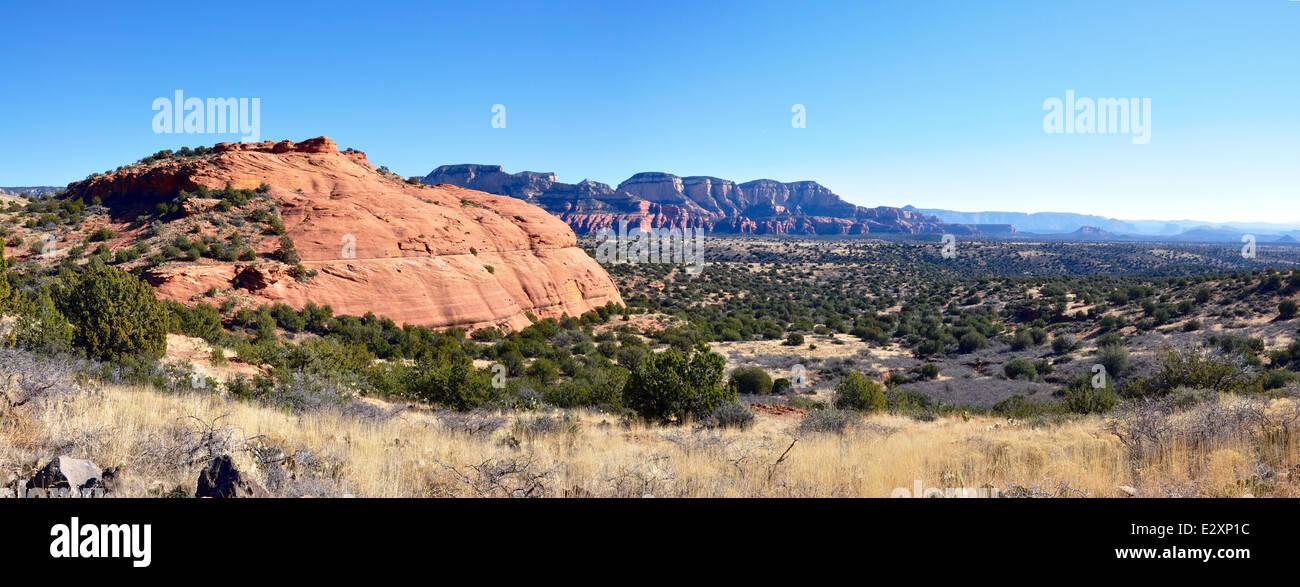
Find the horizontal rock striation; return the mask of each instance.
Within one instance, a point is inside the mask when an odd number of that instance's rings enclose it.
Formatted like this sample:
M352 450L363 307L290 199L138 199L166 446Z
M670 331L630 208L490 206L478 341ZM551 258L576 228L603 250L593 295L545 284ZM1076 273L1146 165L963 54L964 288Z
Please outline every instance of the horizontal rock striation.
M421 181L428 185L449 184L518 198L537 205L566 221L576 232L585 233L618 226L624 220L632 228L699 228L718 233L749 234L856 235L875 233L923 234L928 233L976 234L980 231L974 226L943 223L933 216L894 207L860 207L846 201L815 181L785 182L763 179L743 183L707 176L683 177L657 172L638 173L615 187L588 180L575 184L558 183L555 174L531 172L505 173L500 166L463 164L438 167Z

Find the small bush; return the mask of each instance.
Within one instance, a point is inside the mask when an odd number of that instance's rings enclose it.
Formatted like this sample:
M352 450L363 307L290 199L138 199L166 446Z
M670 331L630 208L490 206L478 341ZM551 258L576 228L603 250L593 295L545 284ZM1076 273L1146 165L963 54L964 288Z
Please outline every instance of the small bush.
M522 418L516 421L512 427L514 435L523 438L532 438L552 434L562 434L577 435L581 430L579 423L566 414L562 418L549 415L543 415L530 418Z
M977 332L972 331L965 334L958 340L958 345L960 353L970 353L987 347L988 343L987 338Z
M702 425L707 428L726 428L745 429L753 424L755 417L751 409L745 404L732 401L720 405L702 419Z
M856 411L830 408L811 411L802 418L797 429L801 433L821 433L842 434L851 428L859 424L862 418Z
M10 344L33 351L49 354L57 354L69 351L72 347L74 332L72 325L56 308L47 290L42 290L35 302L19 304L19 319L10 333Z
M1072 352L1077 349L1079 345L1077 341L1073 336L1067 335L1057 335L1052 342L1052 349L1055 354L1062 355Z
M1240 354L1217 354L1195 349L1173 349L1165 352L1158 372L1149 380L1142 382L1140 389L1145 394L1163 395L1180 387L1207 389L1227 393L1249 393L1262 391L1264 378L1258 369L1250 366Z
M1037 370L1033 362L1023 358L1014 358L1004 364L1003 370L1005 375L1010 379L1014 379L1032 381L1037 378Z
M940 374L940 370L938 366L933 364L925 364L920 367L918 371L921 379L926 380L936 380Z
M884 391L878 383L863 374L854 372L847 375L837 384L833 400L834 406L839 409L845 409L868 413L879 412L886 409L887 403Z
M1128 371L1130 363L1129 356L1129 352L1125 347L1117 345L1100 346L1096 353L1096 361L1104 367L1108 376L1113 377L1121 377Z
M660 353L651 353L630 372L622 390L623 404L644 419L661 422L681 421L690 416L700 417L709 413L720 404L735 398L735 392L722 385L722 376L725 360L702 343L686 353L671 349Z
M1093 388L1088 382L1089 378L1085 377L1081 383L1069 386L1065 393L1064 402L1065 408L1072 413L1083 414L1091 414L1108 412L1115 407L1119 399L1118 395L1108 387L1102 388Z
M111 230L105 227L100 227L91 233L89 237L89 242L100 242L108 240L114 237L115 233Z
M773 392L773 382L771 378L763 369L756 367L749 367L745 368L739 368L732 372L728 383L738 394L749 394L766 395Z

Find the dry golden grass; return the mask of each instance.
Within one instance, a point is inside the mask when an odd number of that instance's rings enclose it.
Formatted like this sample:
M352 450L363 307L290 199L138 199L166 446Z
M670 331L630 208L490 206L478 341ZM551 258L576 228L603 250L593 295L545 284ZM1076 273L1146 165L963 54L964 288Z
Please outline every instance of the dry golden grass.
M383 419L327 413L299 415L212 395L170 395L143 389L108 388L51 404L25 418L0 423L0 466L52 458L51 446L106 466L122 465L128 476L121 495L156 495L178 486L192 492L198 468L177 463L175 447L195 437L203 422L227 431L237 464L247 471L258 471L245 440L281 447L301 465L290 472L313 482L279 494L354 495L380 497L466 496L645 496L734 497L889 496L899 488L981 488L1044 495L1118 496L1120 485L1137 485L1144 494L1182 494L1191 483L1195 495L1241 495L1259 488L1248 483L1259 453L1246 437L1211 447L1171 446L1132 468L1124 447L1097 416L1038 428L989 417L947 418L924 423L899 416L874 416L847 434L798 433L798 418L762 416L746 431L626 425L613 416L569 411L576 426L530 433L519 424L538 418L538 414L482 415L508 421L491 433L452 432L438 414L410 409ZM1300 463L1300 452L1288 445L1273 459L1282 464ZM1276 494L1294 494L1293 488L1279 484Z

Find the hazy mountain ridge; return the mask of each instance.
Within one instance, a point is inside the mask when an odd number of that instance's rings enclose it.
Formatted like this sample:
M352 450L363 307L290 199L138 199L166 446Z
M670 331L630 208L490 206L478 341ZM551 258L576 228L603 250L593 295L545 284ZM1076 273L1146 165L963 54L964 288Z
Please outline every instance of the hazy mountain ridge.
M995 211L965 212L942 209L904 206L924 214L931 215L945 222L962 223L1003 223L1013 225L1021 236L1036 235L1071 240L1081 238L1093 240L1125 240L1157 238L1161 240L1210 242L1240 242L1243 235L1252 234L1258 242L1293 242L1300 239L1300 223L1232 222L1212 222L1192 220L1125 220L1096 215L1050 212L1030 213Z
M19 196L26 194L30 197L38 197L45 194L51 194L60 192L64 190L65 186L13 186L11 187L0 187L0 194L15 196Z

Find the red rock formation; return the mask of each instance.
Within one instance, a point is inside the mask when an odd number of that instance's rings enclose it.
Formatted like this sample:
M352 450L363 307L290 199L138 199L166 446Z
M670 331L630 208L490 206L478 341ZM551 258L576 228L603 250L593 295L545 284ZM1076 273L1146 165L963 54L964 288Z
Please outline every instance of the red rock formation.
M168 159L153 165L135 165L69 187L73 195L139 199L143 201L203 185L215 190L228 184L237 189L253 189L265 183L279 206L282 220L305 266L318 274L302 282L291 277L285 265L265 260L233 264L204 260L198 263L166 263L145 274L161 295L184 302L213 286L220 290L234 288L251 303L283 302L300 309L307 302L331 306L336 314L362 315L371 312L404 323L440 327L444 326L521 328L530 324L526 311L540 317L576 316L610 302L623 303L614 283L597 262L576 246L573 230L545 211L518 199L450 186L412 185L377 170L360 151L339 152L332 139L321 137L301 142L220 143L205 157ZM205 207L202 200L189 200L183 213L193 214ZM271 250L275 247L260 242L257 250Z
M892 207L860 207L847 202L825 187L811 181L785 183L772 180L757 180L739 184L714 177L680 177L665 173L638 173L615 188L588 180L575 184L558 183L555 174L531 172L505 173L500 166L463 164L438 167L422 180L428 185L451 184L519 198L538 205L567 222L576 232L587 233L609 228L617 230L620 222L627 222L630 228L699 228L715 233L750 234L859 235L871 233L923 234L928 233L977 234L974 226L945 223L917 211Z

